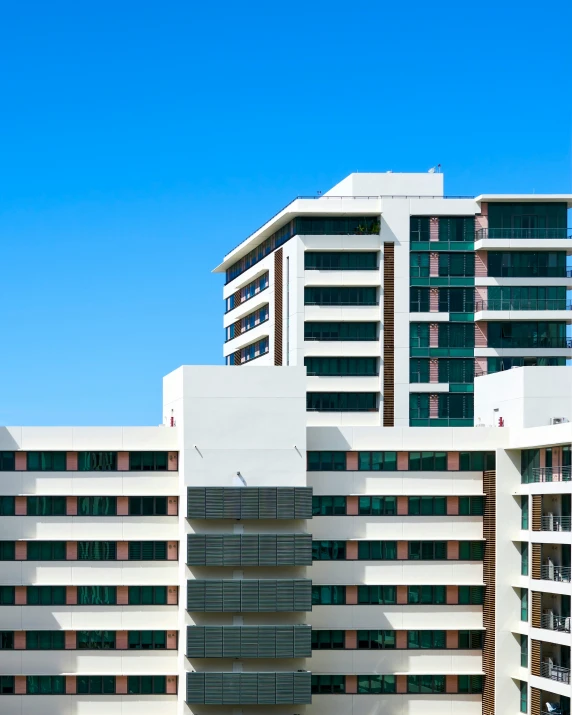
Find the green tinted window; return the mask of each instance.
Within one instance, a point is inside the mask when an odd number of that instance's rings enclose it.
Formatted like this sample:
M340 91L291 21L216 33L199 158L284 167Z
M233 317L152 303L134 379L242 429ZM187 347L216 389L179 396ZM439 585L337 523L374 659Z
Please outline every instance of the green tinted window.
M66 452L27 452L27 467L28 471L66 471Z
M34 676L26 676L26 693L32 695L61 695L65 694L65 676L53 676L38 675Z
M306 251L304 254L305 270L375 270L378 266L378 252L364 252L338 251L334 252L318 251Z
M77 600L79 605L112 605L116 604L117 598L117 590L115 586L77 586Z
M346 595L346 586L326 585L312 585L312 605L345 605Z
M80 471L115 471L117 468L117 452L78 452L78 467Z
M26 631L26 648L29 650L61 650L65 648L65 635L64 631Z
M15 515L15 496L2 496L0 499L0 516L11 516Z
M129 469L132 471L167 471L168 465L168 452L129 452Z
M129 542L129 560L167 560L167 542L161 541L142 541L140 542Z
M27 514L37 516L63 516L67 514L66 505L66 496L27 496Z
M167 602L167 587L163 586L129 586L128 591L128 601L129 605L165 605Z
M60 541L29 541L27 544L27 560L29 561L66 560L66 542Z
M27 586L27 605L65 605L66 601L66 586Z

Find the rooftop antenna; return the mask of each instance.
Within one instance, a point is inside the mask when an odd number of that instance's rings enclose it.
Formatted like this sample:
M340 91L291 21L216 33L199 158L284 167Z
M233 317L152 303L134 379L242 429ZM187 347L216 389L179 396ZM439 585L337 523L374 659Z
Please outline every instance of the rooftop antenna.
M432 174L435 173L441 173L441 164L437 164L436 166L432 167L428 170L428 173Z

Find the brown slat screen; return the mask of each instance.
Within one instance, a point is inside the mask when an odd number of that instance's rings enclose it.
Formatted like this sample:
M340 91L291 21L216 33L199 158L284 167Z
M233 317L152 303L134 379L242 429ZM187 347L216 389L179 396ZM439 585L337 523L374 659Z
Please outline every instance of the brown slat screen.
M394 245L387 242L384 246L383 268L384 276L383 309L383 412L383 427L394 427Z

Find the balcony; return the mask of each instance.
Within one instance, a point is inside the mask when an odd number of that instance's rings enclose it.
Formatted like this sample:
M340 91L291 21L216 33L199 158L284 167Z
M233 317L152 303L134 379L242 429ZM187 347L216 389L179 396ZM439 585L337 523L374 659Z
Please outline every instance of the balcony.
M312 519L312 489L307 487L245 487L187 487L188 503L188 519L254 519Z
M554 631L569 633L571 632L571 620L570 616L560 616L551 611L541 615L541 628Z
M187 564L191 566L308 566L312 565L312 538L310 534L294 533L290 534L258 534L250 535L228 534L187 534Z
M570 583L571 572L571 568L567 566L560 566L552 564L545 564L541 566L541 580L548 580L556 582Z
M541 531L560 532L571 531L571 516L564 516L553 514L548 514L541 517Z
M484 311L539 311L554 310L561 311L565 310L569 311L572 310L572 301L563 299L494 299L492 300L477 300L475 306L475 312Z
M550 658L541 663L541 677L567 684L570 684L570 669L556 663Z
M312 656L312 630L310 625L283 625L279 626L187 626L187 658L306 658Z
M188 580L187 585L187 610L193 612L248 613L306 612L312 610L312 582L308 579L280 579L276 580L266 579L262 580L250 579L213 579L211 580Z
M475 241L490 239L527 239L532 240L555 239L572 239L572 228L483 228L475 231Z
M283 705L308 704L312 703L311 688L311 673L307 671L295 672L251 672L245 673L223 672L187 672L187 703L211 705Z
M564 482L571 481L572 472L572 468L569 464L564 466L548 467L541 467L533 468L529 482Z

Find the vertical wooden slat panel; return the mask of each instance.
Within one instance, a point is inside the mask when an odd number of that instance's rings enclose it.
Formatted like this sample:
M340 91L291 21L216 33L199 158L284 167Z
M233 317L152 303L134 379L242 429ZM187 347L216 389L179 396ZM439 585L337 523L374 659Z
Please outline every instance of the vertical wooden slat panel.
M387 242L384 246L384 283L383 306L383 408L383 427L394 427L394 351L395 347L394 334L394 245Z
M542 501L542 495L532 495L532 531L541 531Z
M531 622L533 627L537 628L541 628L541 593L539 592L532 591L531 605Z
M530 666L531 670L531 674L536 676L540 676L540 662L541 654L540 641L532 639L531 642L531 662Z
M541 704L540 691L538 688L530 688L530 715L540 715L540 708Z
M274 280L275 284L274 295L274 365L283 365L283 249L280 248L274 252Z
M485 551L483 561L483 576L485 587L483 610L483 624L485 629L483 647L483 670L484 674L482 701L482 715L495 715L495 616L496 602L495 598L496 528L496 473L492 470L483 472L483 489L485 496L485 506L483 518L483 534L485 541Z
M541 544L532 543L532 566L531 575L533 579L541 579Z

